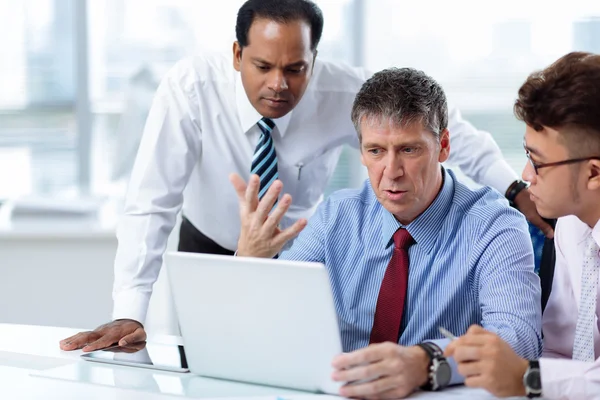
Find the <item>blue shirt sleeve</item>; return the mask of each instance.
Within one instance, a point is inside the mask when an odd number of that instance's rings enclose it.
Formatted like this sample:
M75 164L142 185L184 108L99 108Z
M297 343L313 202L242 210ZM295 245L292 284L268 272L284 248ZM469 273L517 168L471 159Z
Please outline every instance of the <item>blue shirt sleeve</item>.
M280 254L279 259L287 260L325 263L325 244L326 226L327 218L331 204L331 200L326 200L320 204L315 213L309 220L307 225L300 233L289 248Z
M535 359L540 356L542 347L541 328L541 292L539 279L534 270L534 260L531 240L528 233L527 223L522 215L513 209L499 208L494 218L489 218L479 225L480 239L474 244L473 253L477 266L474 287L479 292L479 302L482 312L481 324L484 328L497 334L510 345L517 354L526 359ZM464 383L464 377L458 373L457 366L453 358L448 358L452 373L450 385ZM444 350L451 341L448 339L427 340L434 343Z
M525 218L515 209L499 209L495 218L491 218L481 226L481 240L474 244L474 256L478 257L478 266L473 288L479 292L479 302L482 312L481 324L484 328L497 334L512 347L517 354L526 359L535 359L540 356L542 347L541 324L541 291L539 278L534 270L534 260L532 244Z

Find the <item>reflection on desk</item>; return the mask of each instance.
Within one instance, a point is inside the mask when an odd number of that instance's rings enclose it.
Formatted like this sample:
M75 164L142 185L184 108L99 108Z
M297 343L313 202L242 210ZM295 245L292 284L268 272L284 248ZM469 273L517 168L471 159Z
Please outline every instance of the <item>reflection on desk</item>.
M316 395L305 392L282 388L262 386L202 377L189 374L180 374L148 370L143 368L100 365L84 362L80 362L64 366L45 371L35 371L31 376L105 386L122 389L130 389L152 393L183 396L193 398L237 398L252 397L252 400L327 400L340 399L340 397L325 395ZM448 388L441 392L422 392L416 393L409 398L422 400L433 399L462 399L487 400L495 398L484 391L471 389L463 387Z
M36 371L31 374L33 376L100 385L124 389L133 389L146 392L185 396L195 398L214 398L228 397L305 395L308 393L289 389L263 386L202 377L190 374L174 373L152 370L142 368L97 364L82 361L77 363L43 371Z

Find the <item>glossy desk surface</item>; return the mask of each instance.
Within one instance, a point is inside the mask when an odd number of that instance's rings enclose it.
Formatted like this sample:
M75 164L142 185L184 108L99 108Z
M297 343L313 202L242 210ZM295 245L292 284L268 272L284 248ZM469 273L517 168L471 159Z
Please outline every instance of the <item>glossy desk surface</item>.
M0 324L0 399L125 399L130 400L147 399L216 398L223 399L244 398L260 400L321 400L340 399L334 396L318 395L292 390L205 378L186 373L172 373L139 368L100 364L80 360L81 351L67 352L59 350L58 341L81 330L75 329L22 325ZM492 398L483 392L459 387L436 393L419 393L412 396L415 398L463 398L486 399ZM153 336L148 341L167 343L181 343L181 338L172 336Z

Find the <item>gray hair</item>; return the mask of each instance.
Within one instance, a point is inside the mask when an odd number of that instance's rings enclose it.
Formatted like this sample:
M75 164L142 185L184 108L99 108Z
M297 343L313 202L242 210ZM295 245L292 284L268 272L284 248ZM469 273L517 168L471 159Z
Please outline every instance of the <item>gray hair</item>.
M355 98L351 115L351 119L362 142L361 123L374 124L382 124L387 122L396 127L404 128L419 122L439 140L442 131L448 127L448 109L446 97L442 88L435 80L421 71L410 68L389 68L376 73L364 83Z

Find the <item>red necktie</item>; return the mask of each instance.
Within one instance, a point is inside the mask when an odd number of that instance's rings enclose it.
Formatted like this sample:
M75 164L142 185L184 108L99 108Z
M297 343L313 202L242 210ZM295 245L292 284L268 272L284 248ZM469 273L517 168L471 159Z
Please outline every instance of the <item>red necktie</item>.
M370 338L370 343L379 343L388 341L396 343L398 342L400 328L407 289L409 263L408 250L409 246L413 243L413 239L407 230L400 228L394 234L393 239L395 244L392 257L386 270L380 289L377 302L373 325Z

